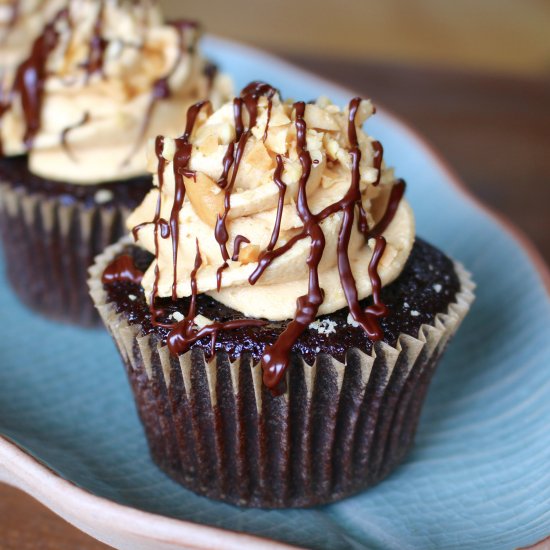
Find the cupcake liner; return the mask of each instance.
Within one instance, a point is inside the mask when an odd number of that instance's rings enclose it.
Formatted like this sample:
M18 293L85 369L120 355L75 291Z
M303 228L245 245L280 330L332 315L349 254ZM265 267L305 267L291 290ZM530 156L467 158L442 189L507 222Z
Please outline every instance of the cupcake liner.
M128 208L108 205L65 204L62 199L31 192L0 182L0 233L2 237L7 276L18 297L29 307L53 319L88 326L100 325L100 319L89 296L87 285L87 269L93 262L95 256L126 233L124 222L129 213Z
M101 254L90 270L90 292L104 322L113 336L124 362L154 461L169 475L196 493L238 505L272 508L309 506L331 502L357 492L380 481L400 463L412 444L421 408L433 371L450 338L457 329L472 303L474 286L469 275L459 263L454 265L462 287L447 312L438 314L432 326L422 325L416 338L401 333L395 348L383 343L376 343L370 355L353 348L348 351L345 364L321 353L312 366L294 355L287 376L287 391L275 397L263 386L261 367L245 355L232 363L224 352L207 361L201 350L195 349L178 357L172 356L155 335L142 336L140 326L132 325L108 301L100 279L104 269L131 240L124 239Z

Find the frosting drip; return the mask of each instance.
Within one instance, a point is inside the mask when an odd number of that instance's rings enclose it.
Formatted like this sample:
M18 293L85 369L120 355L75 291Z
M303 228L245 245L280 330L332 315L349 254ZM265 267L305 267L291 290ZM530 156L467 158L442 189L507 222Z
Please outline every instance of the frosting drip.
M250 317L249 321L293 319L275 344L266 348L263 359L264 381L269 387L277 389L283 378L294 342L317 316L348 306L352 317L374 341L382 337L377 319L388 312L380 298L380 287L397 278L406 261L414 240L414 221L409 207L402 197L405 185L383 166L381 145L363 133L362 124L373 111L371 103L355 97L344 112L324 99L312 104L282 102L276 90L262 83L252 83L234 100L213 113L208 103L201 103L189 110L185 135L175 140L157 138L155 153L156 187L127 221L139 243L156 256L141 282L149 295L154 321L156 296L176 298L206 292L224 304ZM174 354L186 351L198 335L190 332L192 318L187 314L185 322L172 324L168 344ZM219 324L201 332L214 338L217 331L230 329ZM372 293L373 305L363 312L359 301Z

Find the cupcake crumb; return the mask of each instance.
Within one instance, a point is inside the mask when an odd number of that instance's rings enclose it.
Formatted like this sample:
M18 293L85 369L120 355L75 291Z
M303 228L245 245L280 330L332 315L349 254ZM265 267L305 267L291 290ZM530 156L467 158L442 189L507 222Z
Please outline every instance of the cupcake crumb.
M173 319L177 322L180 322L185 318L183 314L177 311L171 315Z
M108 190L104 189L100 189L95 193L94 198L95 202L98 204L103 204L111 201L114 197L112 192Z
M411 310L410 314L412 315L410 316L416 317L420 315L420 313L416 310Z
M410 307L408 302L404 302L403 305L403 307L408 309Z
M131 301L133 301L137 300L137 296L136 296L133 294L129 294L128 297Z
M438 293L440 293L442 289L442 285L440 284L434 284L433 287L434 291Z
M338 324L336 322L329 319L322 320L317 320L309 325L309 329L316 330L320 334L327 335L336 332L335 328Z
M347 319L347 323L351 326L355 327L359 327L360 326L353 318L351 314L352 313L348 313Z
M204 316L199 314L194 319L194 324L198 326L200 328L210 325L214 322L208 318Z

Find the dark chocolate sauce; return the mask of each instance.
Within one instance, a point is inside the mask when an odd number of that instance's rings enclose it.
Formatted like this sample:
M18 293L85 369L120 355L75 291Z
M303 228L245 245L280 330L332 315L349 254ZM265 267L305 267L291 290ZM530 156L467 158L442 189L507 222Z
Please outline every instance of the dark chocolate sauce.
M64 129L61 134L61 144L64 149L69 157L74 161L77 161L68 143L68 139L69 133L83 126L90 120L90 116L88 112L86 112L81 120L75 124Z
M183 179L183 174L187 169L191 154L192 147L189 141L197 118L201 110L206 106L210 107L210 103L206 101L201 101L190 107L187 113L186 129L183 135L175 140L176 149L173 160L173 170L176 186L174 204L171 211L170 222L170 230L172 235L173 257L173 276L172 295L174 300L177 296L176 292L177 282L177 258L179 243L178 215L183 205L185 194L185 187ZM159 229L162 225L160 216L162 200L162 193L164 182L164 173L166 162L162 155L164 147L164 140L163 136L158 136L155 145L155 151L157 158L157 170L159 191L155 215L153 222L154 226L155 254L158 258L159 244ZM160 272L157 264L155 268L155 276L151 299L151 306L153 309L155 298L158 294L158 287Z
M144 274L135 266L133 258L126 254L117 257L114 261L109 264L103 273L102 278L102 284L110 284L118 282L126 282L136 284L140 284Z
M362 310L360 306L356 283L352 270L348 252L348 248L356 209L361 203L360 178L360 170L361 152L358 144L355 120L357 112L361 102L361 98L354 98L349 104L348 137L351 148L350 154L352 162L351 175L352 173L351 184L346 194L340 202L339 206L343 214L342 224L339 233L337 247L337 257L340 280L352 317L363 329L372 341L382 339L382 334L374 313ZM376 270L378 259L376 259L374 265ZM385 241L381 246L385 248ZM371 284L373 279L371 275Z
M374 168L378 171L376 181L372 184L375 186L379 185L382 173L381 169L383 160L383 154L384 152L382 144L378 141L373 141L372 146L374 151L373 160L373 164Z
M314 215L309 208L306 191L306 186L311 172L312 160L306 144L306 133L307 127L304 118L306 103L297 101L294 105L297 137L297 152L302 168L302 172L298 185L298 192L296 204L299 216L303 224L302 238L309 237L311 241L310 252L307 262L309 272L308 293L297 298L297 309L293 320L273 345L267 346L261 361L263 372L263 380L266 386L274 390L279 388L289 363L291 350L294 344L303 331L315 320L318 310L324 299L324 293L320 286L318 269L325 247L325 239L318 216Z
M224 169L218 185L225 189L224 206L224 214L218 216L216 224L215 235L220 247L224 261L217 271L217 284L220 289L223 270L228 267L229 255L227 251L228 234L225 223L230 209L230 197L252 125L245 132L242 116L242 104L247 107L250 121L255 123L257 111L257 102L262 92L270 93L271 86L255 83L234 102L236 134L236 140L228 146L228 150L224 158ZM259 320L242 320L223 323L215 323L197 330L193 322L195 315L194 305L197 293L196 274L202 262L197 240L197 250L194 270L191 275L191 287L192 297L188 314L181 322L168 325L171 329L167 339L167 343L172 353L184 353L194 341L210 335L214 350L217 331L228 330L250 326L262 326L267 322ZM176 151L173 162L173 166L176 183L176 195L171 213L171 226L173 250L173 268L174 278L172 288L172 297L174 301L177 296L177 253L179 238L177 221L185 195L185 186L182 174L187 170L192 148L189 142L199 111L209 102L200 102L190 108L187 115L186 131L182 137L176 140ZM158 137L156 151L158 163L159 196L154 220L155 228L155 257L159 252L158 229L160 215L161 195L164 178L165 161L162 156L163 138ZM150 304L153 324L157 323L156 319L163 311L155 308L155 299L158 294L159 273L158 262L155 266L155 275ZM228 182L229 170L233 165L233 172Z
M17 68L10 103L14 95L20 96L25 123L24 143L27 148L31 149L36 135L40 129L45 80L47 76L46 66L49 57L56 47L59 40L59 34L56 28L58 21L68 16L68 11L65 9L60 11L52 21L46 25L41 36L34 41L30 56Z
M215 237L220 247L223 263L217 271L217 290L221 289L223 271L228 267L229 255L227 249L227 244L229 237L226 224L231 207L231 195L247 142L251 135L251 129L256 125L258 104L260 97L265 96L270 101L278 91L268 84L255 80L242 90L239 98L234 99L234 116L236 132L236 139L228 148L228 153L235 150L235 143L237 147L231 164L224 158L224 171L218 183L225 190L224 201L224 211L222 215L218 215L215 227ZM242 108L244 104L248 112L249 122L245 132ZM226 165L233 164L233 170L231 178L227 184L227 176Z
M275 170L273 179L279 190L279 195L276 216L274 227L269 243L267 247L267 251L272 251L277 243L279 236L284 205L284 201L286 192L286 185L282 180L282 175L284 168L283 156L277 155L276 159L277 165Z
M369 268L369 272L375 305L363 311L360 306L356 283L352 273L348 250L356 209L360 211L359 226L367 238L376 236L384 230L393 218L405 187L399 183L392 192L388 207L380 223L369 233L364 210L361 203L360 180L360 168L361 152L358 145L355 119L361 100L355 97L349 104L348 137L351 146L352 170L352 181L347 193L343 198L314 215L309 211L305 194L305 186L311 170L311 158L307 152L305 142L306 125L304 119L305 103L295 103L297 136L297 148L303 171L299 186L297 206L299 215L304 224L302 232L278 249L265 251L259 258L258 266L249 279L250 284L255 284L272 261L290 249L298 241L309 236L311 240L310 254L307 261L309 269L309 286L307 295L298 298L296 316L273 345L267 347L262 360L265 385L273 389L279 388L289 363L291 350L299 336L315 318L324 297L318 281L318 267L324 248L324 236L319 225L322 220L337 212L342 212L343 218L338 239L337 252L338 266L341 282L351 315L373 341L379 340L384 336L377 319L387 314L387 308L380 303L379 293L380 281L377 270L379 262L385 248L385 239L378 236ZM375 165L380 172L382 160L382 147L375 145Z
M460 282L455 272L453 262L442 253L418 237L402 272L394 282L383 286L380 297L391 310L391 315L379 319L384 335L383 341L394 348L397 344L400 334L408 334L416 338L422 324L432 324L438 313L445 312L460 288ZM360 326L349 323L349 308L345 307L332 313L318 316L316 320L320 323L330 322L334 329L328 333L309 327L303 332L292 350L292 354L302 358L309 366L318 359L320 354L326 354L345 364L350 349L355 348L367 354L372 353L374 345ZM267 325L241 328L229 331L219 330L214 351L222 357L226 356L232 361L243 359L255 364L260 361L266 345L273 343L291 320L269 321ZM167 337L171 330L152 325L148 301L142 287L131 283L105 285L109 301L129 324L139 327L141 336L151 335L153 346L166 344ZM213 321L222 322L245 319L245 315L220 303L205 293L199 293L196 300L196 313ZM172 320L171 316L176 312L187 313L191 297L178 298L175 302L168 296L157 300L157 306L163 308L165 315L161 320ZM146 271L150 266L154 256L136 245L129 245L120 254L130 254L139 270ZM203 351L207 357L211 352L211 336L193 342L191 348L196 351ZM360 302L363 309L373 305L373 297L369 296Z
M229 171L234 162L234 142L230 142L228 146L222 162L223 164L223 168L222 173L220 177L217 182L217 185L222 189L227 188Z
M99 0L99 6L94 24L91 38L89 42L89 51L87 60L83 65L83 67L86 71L86 78L88 79L94 74L99 73L104 77L104 62L105 52L109 43L103 36L103 22L105 10L105 0Z
M225 263L229 260L229 254L227 250L227 244L229 237L226 225L227 218L231 207L231 196L238 171L244 152L245 147L250 135L249 130L241 135L235 153L233 165L234 166L231 178L225 188L224 201L224 210L222 214L218 214L215 226L215 237L220 247L221 255Z
M232 261L238 261L238 260L240 249L243 243L250 243L250 240L244 236L240 235L237 235L234 240L233 249Z
M41 126L42 109L48 59L59 43L59 33L56 28L59 21L66 20L72 30L69 9L65 7L45 26L41 35L35 40L29 57L18 67L11 92L7 101L2 101L0 105L0 119L11 106L14 97L20 97L25 123L24 144L28 150L32 149L34 140ZM124 161L123 165L128 163L141 145L157 102L170 97L169 79L177 69L185 52L194 50L192 45L186 50L184 35L185 29L197 27L195 22L182 20L169 23L179 32L179 42L178 57L168 74L153 83L152 96L137 142L130 154ZM88 46L88 57L82 64L86 76L86 83L95 74L104 74L105 53L110 41L105 38L103 29L106 4L105 0L99 0L99 5ZM60 137L63 146L69 156L74 158L66 142L67 133L73 128L64 129ZM14 3L13 17L9 24L14 25L19 11L19 0ZM0 155L4 155L1 141L0 140Z
M367 238L374 238L382 234L387 228L393 219L406 189L406 184L404 180L398 179L394 184L391 190L390 195L386 209L382 217L372 229L365 232Z
M315 214L310 211L306 190L312 167L312 159L307 147L305 113L306 105L303 101L294 104L297 143L296 150L303 170L298 183L296 207L303 226L301 231L279 247L275 248L279 235L286 189L282 179L284 161L281 155L276 156L277 164L273 179L279 190L278 206L272 236L266 249L260 255L257 266L249 278L249 284L255 284L273 261L288 251L302 239L310 239L310 251L306 262L309 270L307 295L299 296L295 315L275 341L265 347L261 360L264 384L275 392L282 390L284 385L283 379L290 360L291 351L302 334L316 318L325 293L320 285L318 269L325 249L325 237L320 223L336 212L342 212L342 224L338 235L337 260L341 283L352 317L362 328L371 341L379 340L384 336L377 319L387 315L388 310L381 299L381 283L378 266L387 242L381 235L394 217L404 191L404 182L398 180L392 189L385 213L375 227L369 229L362 203L360 184L360 169L361 153L357 139L356 118L361 99L355 97L349 104L348 133L352 165L350 186L344 197ZM221 278L230 258L227 250L228 234L226 223L231 206L231 195L251 129L256 124L259 98L265 96L270 102L277 90L268 85L260 82L253 82L242 91L240 97L234 100L235 140L229 144L223 162L223 172L217 183L225 192L223 214L218 214L214 234L220 248L223 262L217 271L217 286L221 289ZM198 242L194 269L191 274L191 298L187 315L180 323L162 324L156 322L157 314L162 316L162 309L155 309L155 300L158 295L159 267L155 264L155 277L150 303L153 324L170 329L167 340L170 351L175 354L184 353L196 341L206 337L211 338L211 349L213 354L218 332L249 326L263 326L267 321L246 319L217 322L199 329L194 324L197 294L196 274L202 263ZM176 301L176 277L178 234L177 221L185 194L185 185L181 175L186 168L192 151L188 141L202 104L197 104L189 110L185 135L178 140L174 160L174 173L176 180L176 194L172 208L170 228L173 241L173 273L172 300ZM367 270L372 288L373 304L364 309L360 303L348 253L348 248L357 209L359 227L366 239L375 238L373 254ZM165 161L162 157L163 137L158 137L157 142L158 174L159 190L162 191ZM379 142L373 142L375 167L378 171L377 186L380 179L383 151ZM158 236L161 194L160 192L155 217L155 256L158 260L159 251ZM239 235L235 240L232 260L237 260L240 244L249 240ZM243 121L243 105L248 112L248 125Z
M273 103L271 97L268 101L267 116L266 124L262 140L263 140L264 143L266 141L268 136L269 128L271 117L272 107Z
M194 268L191 274L191 297L188 312L184 319L174 325L160 325L171 329L167 337L167 344L171 353L178 355L187 351L193 343L205 337L211 337L211 353L214 353L217 331L224 330L230 330L240 328L256 326L258 327L268 324L264 321L260 320L236 320L224 322L215 322L201 328L196 327L194 321L196 314L196 309L198 290L196 279L197 272L203 262L200 253L198 239L196 242L196 254Z

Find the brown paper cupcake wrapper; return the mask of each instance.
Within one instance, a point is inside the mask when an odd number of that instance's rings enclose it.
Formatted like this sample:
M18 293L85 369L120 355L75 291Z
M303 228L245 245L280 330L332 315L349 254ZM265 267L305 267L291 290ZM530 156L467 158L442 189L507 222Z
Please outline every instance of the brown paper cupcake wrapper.
M345 364L322 353L311 367L298 357L294 357L288 372L286 393L275 398L263 385L261 367L246 356L231 363L227 355L220 353L208 363L201 350L193 350L178 357L173 357L154 335L142 336L139 326L131 325L109 304L100 279L104 269L129 241L124 240L104 251L90 270L91 295L122 356L145 430L153 459L169 475L196 493L235 504L268 508L308 506L331 502L357 492L380 481L400 463L412 444L422 404L437 361L474 300L472 279L459 263L455 265L462 287L446 313L437 315L433 326L422 325L417 339L401 333L396 348L377 342L370 356L356 349L349 350Z
M129 213L125 207L75 204L65 204L58 198L50 197L0 182L0 233L2 237L8 279L21 301L31 308L53 319L85 326L100 325L100 318L89 296L87 284L87 271L95 256L126 233L124 222Z

